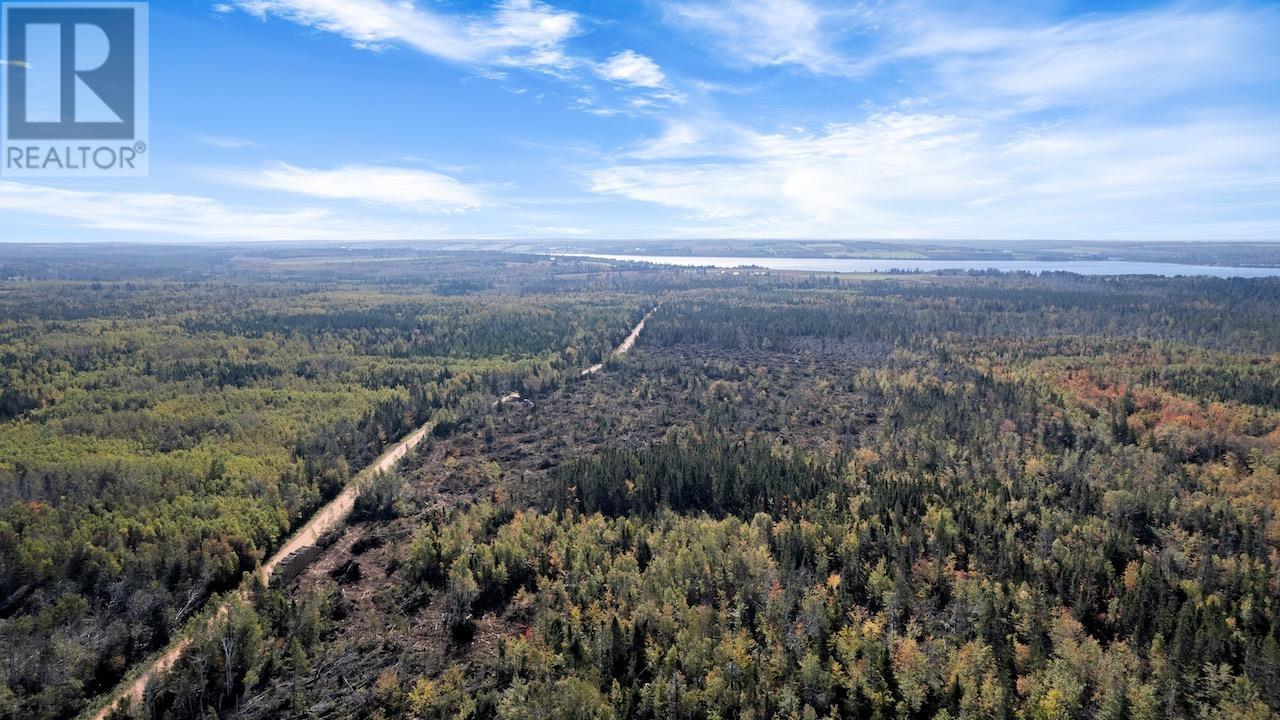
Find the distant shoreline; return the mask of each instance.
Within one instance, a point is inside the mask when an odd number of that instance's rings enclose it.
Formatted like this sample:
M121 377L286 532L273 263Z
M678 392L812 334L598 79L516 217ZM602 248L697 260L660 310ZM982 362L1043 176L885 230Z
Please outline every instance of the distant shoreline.
M778 271L793 271L886 274L916 272L924 273L953 271L964 272L998 271L1003 272L1068 272L1087 276L1150 275L1165 277L1194 276L1228 278L1280 277L1280 267L1225 266L1124 260L955 260L888 258L808 258L778 257L721 256L629 255L598 253L553 253L552 257L589 258L626 262L642 262L687 267L706 267L722 269L760 268Z

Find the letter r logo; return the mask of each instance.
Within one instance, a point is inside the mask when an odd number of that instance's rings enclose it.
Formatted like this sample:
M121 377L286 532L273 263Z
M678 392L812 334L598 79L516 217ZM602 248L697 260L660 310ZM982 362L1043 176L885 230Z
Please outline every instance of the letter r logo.
M48 4L43 6L5 6L5 25L8 137L12 140L126 140L134 138L136 116L135 7Z

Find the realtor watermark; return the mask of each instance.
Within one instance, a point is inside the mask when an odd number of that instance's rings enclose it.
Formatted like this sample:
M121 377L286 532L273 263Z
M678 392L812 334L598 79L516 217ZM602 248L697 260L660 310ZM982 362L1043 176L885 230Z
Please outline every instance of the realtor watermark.
M149 124L148 5L142 2L6 2L0 5L0 69L3 75L0 173L7 177L140 177L149 174Z

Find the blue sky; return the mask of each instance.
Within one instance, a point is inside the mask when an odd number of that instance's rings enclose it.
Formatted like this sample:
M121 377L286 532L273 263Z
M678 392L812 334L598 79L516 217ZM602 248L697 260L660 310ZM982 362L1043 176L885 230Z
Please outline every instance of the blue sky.
M142 179L0 181L0 240L347 240L473 238L819 237L880 238L1280 239L1280 7L1273 3L1059 2L826 2L822 0L499 0L167 0L151 3L151 177Z

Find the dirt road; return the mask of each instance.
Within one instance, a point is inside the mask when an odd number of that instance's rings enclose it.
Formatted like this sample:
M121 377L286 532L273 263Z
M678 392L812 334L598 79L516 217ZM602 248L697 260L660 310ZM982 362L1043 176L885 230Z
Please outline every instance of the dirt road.
M321 537L341 524L350 515L357 497L365 482L378 472L391 470L401 458L425 438L432 426L428 425L420 428L393 445L361 472L332 500L318 511L267 560L263 563L258 572L264 584L269 583L272 573L284 558L296 550L316 544ZM105 705L91 715L81 714L93 720L105 720L110 711L126 699L135 704L141 702L147 685L152 678L169 670L185 652L191 643L187 636L176 640L132 680L116 688ZM610 357L625 354L633 347L648 320L658 308L654 307L638 324L631 333L614 351ZM211 624L224 615L227 606L224 602L207 621ZM603 370L604 362L583 370L583 377ZM250 588L246 585L236 592L238 597L247 598ZM519 397L513 393L505 398Z
M351 512L361 488L376 472L391 470L401 458L420 443L431 429L429 425L420 428L393 445L361 472L332 500L318 511L260 567L258 572L264 584L269 583L272 574L286 556L304 547L315 545L324 534L339 526ZM104 720L113 708L126 698L136 704L142 700L147 685L152 678L169 670L190 646L190 638L184 637L175 641L142 672L128 684L117 688L114 697L92 716L93 720ZM207 620L212 625L226 612L225 603ZM247 598L249 589L243 586L237 593L238 597Z
M322 536L338 526L350 515L357 497L365 482L378 472L390 471L405 455L425 438L430 429L429 425L418 429L391 447L347 485L342 492L320 510L262 565L259 572L264 583L269 583L272 572L286 556L302 548L316 544Z
M656 306L646 314L635 327L630 334L610 355L605 361L592 366L582 371L581 376L587 376L600 372L604 367L605 363L610 359L625 354L630 351L635 344L644 328L646 323L653 315L658 310L660 306Z

